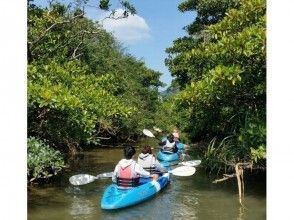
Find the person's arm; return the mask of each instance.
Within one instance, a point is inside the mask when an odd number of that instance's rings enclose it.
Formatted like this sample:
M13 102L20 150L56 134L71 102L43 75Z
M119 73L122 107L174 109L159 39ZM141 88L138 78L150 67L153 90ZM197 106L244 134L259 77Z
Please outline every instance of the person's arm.
M115 169L112 176L112 182L116 183L117 181L117 175L118 169L118 165L116 165Z
M157 170L161 172L166 172L167 171L165 167L154 157L155 161L154 166L155 164L156 170Z
M136 163L135 166L135 172L142 176L146 177L150 177L150 172L147 171L143 169L143 168L140 164Z

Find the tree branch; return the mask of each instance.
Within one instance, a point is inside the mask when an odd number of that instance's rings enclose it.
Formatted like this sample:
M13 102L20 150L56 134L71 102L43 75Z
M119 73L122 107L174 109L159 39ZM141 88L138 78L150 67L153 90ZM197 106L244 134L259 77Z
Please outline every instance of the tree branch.
M245 162L243 163L237 163L233 166L235 166L235 173L233 174L223 174L224 177L220 179L214 180L213 183L216 183L224 181L231 178L235 177L237 178L239 197L239 202L242 206L243 204L242 202L244 198L244 174L243 170L246 169L251 168L252 170L253 162Z
M44 38L47 33L57 25L60 24L69 23L76 19L76 18L81 17L84 15L84 11L83 13L77 15L73 17L69 20L61 21L60 22L56 22L53 24L48 28L35 40L31 42L28 42L31 47L31 48L37 43Z
M77 46L74 50L72 54L72 59L75 59L81 55L82 55L82 53L77 55L76 54L77 50L78 50L80 45L83 43L83 38L82 40Z
M220 179L215 180L211 183L216 183L224 181L230 179L237 176L235 175L237 174L223 174L224 177Z

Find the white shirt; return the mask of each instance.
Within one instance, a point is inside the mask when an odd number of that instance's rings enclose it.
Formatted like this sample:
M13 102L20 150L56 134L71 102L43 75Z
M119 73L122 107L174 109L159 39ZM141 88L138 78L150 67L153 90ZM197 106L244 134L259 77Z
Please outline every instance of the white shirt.
M138 158L138 164L140 164L143 168L147 168L154 167L158 169L162 169L163 168L160 163L153 155L148 153L146 154L141 153Z
M132 159L126 160L128 159L124 159L120 160L118 164L116 166L112 176L112 181L115 182L116 182L116 178L119 170L121 166L123 168L124 168L128 166L132 163L135 163L135 169L132 171L135 172L137 174L138 174L145 177L150 177L150 172L145 171L142 166L137 163Z

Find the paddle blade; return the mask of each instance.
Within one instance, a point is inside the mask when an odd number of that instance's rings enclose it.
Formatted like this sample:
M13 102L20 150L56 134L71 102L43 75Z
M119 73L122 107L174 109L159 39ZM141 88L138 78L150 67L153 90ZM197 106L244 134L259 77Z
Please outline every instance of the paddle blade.
M96 176L96 179L101 178L108 178L112 177L113 173L114 172L109 172L107 173L103 173Z
M162 130L156 127L153 127L154 130L158 132L162 132Z
M75 175L69 178L69 180L72 185L77 185L75 186L87 184L93 182L96 178L97 177L87 174L77 174L79 175Z
M155 137L152 132L147 129L143 129L143 132L146 136L151 137Z
M190 161L185 161L178 163L181 165L195 167L201 164L201 160L192 160Z
M176 176L189 176L193 175L196 171L195 167L187 166L180 166L182 167L178 167L170 171L169 172Z

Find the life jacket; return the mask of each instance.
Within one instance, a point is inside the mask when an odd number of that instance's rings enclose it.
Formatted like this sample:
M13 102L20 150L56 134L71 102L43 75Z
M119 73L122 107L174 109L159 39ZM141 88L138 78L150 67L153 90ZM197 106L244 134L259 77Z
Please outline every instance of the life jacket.
M162 149L163 149L163 151L173 152L176 144L175 142L169 142L169 140L166 140L166 144L164 145Z
M128 188L136 186L139 184L139 176L135 171L135 167L136 163L137 162L133 161L131 163L125 166L120 166L118 171L117 178L117 185L121 187Z

